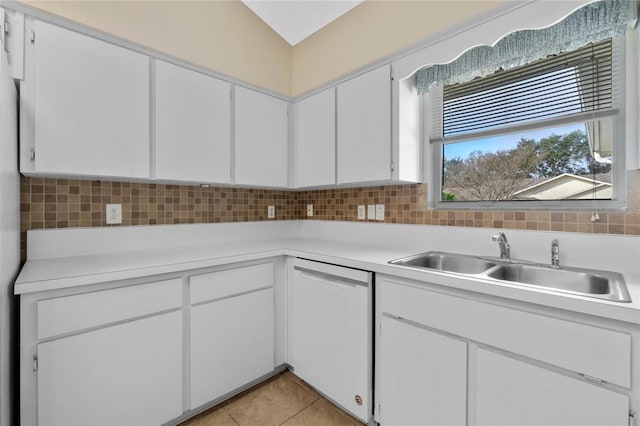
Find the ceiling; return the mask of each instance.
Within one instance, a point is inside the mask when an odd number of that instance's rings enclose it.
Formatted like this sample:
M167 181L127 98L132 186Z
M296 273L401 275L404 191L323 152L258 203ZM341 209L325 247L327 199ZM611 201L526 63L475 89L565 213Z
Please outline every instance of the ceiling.
M292 46L303 40L361 3L364 0L241 0L248 7Z

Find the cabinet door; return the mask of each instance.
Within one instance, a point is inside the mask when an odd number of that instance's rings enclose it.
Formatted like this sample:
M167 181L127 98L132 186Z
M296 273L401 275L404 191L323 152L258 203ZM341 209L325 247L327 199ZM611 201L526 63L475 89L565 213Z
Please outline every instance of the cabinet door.
M365 422L369 420L369 408L371 404L369 392L369 376L371 369L370 365L368 287L349 280L343 281L310 271L296 270L294 278L293 328L294 332L293 345L293 364L296 374ZM356 404L356 395L360 396L362 403Z
M231 162L230 158L231 142L231 85L218 79L161 61L156 61L156 83L155 142L156 178L161 179L213 183L230 183Z
M175 311L44 343L38 345L38 425L153 425L162 424L181 415L183 411L182 380L183 369L182 326L182 312Z
M288 183L288 103L280 99L251 90L235 86L235 184L280 187L286 187Z
M624 426L628 425L629 400L627 396L598 386L483 349L477 349L475 387L469 390L474 395L475 407L470 407L470 425L504 425L515 426L520 425L587 426L591 425L610 426Z
M274 336L273 289L271 288L199 305L191 308L191 408L193 409L222 396L272 371L274 367Z
M327 185L335 184L335 170L336 158L335 143L336 139L335 130L335 89L331 88L295 103L295 131L294 144L295 160L294 164L295 170L295 183L296 187Z
M338 184L356 182L391 180L391 91L390 65L386 65L345 82L337 87L337 178Z
M33 70L27 72L26 79L32 78L25 93L25 97L32 95L34 99L25 99L30 104L27 120L33 120L33 140L35 152L35 171L44 173L141 178L149 178L149 58L138 53L71 31L41 22L35 21L35 44L27 43L28 56L33 59Z
M466 421L467 363L467 343L429 331L399 320L383 316L381 320L380 352L377 361L380 380L380 413L379 418L381 425L422 425L464 425Z

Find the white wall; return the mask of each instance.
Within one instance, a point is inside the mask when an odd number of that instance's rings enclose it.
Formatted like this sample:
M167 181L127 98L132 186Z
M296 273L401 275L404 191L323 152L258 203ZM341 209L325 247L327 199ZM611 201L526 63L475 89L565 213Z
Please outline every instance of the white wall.
M0 425L12 425L16 420L17 411L12 410L12 404L18 404L10 397L17 394L17 388L12 390L12 385L17 378L18 365L17 350L17 299L13 294L13 284L20 267L20 182L18 170L17 100L18 96L15 84L10 76L5 54L3 50L0 62Z
M55 0L20 0L25 4L158 51L217 72L284 95L289 95L291 76L291 46L285 41L239 0L227 1L167 1Z

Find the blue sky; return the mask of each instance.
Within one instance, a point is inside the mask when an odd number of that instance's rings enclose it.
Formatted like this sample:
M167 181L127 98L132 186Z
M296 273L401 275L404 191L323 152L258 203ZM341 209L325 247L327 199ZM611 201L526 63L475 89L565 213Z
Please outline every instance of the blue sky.
M518 133L509 135L499 136L466 142L450 144L444 146L445 159L447 160L458 157L465 159L473 151L493 152L499 150L506 150L515 148L522 137L530 139L538 140L555 133L556 135L566 134L576 130L580 130L585 131L585 127L582 123L557 127L535 130L524 133Z

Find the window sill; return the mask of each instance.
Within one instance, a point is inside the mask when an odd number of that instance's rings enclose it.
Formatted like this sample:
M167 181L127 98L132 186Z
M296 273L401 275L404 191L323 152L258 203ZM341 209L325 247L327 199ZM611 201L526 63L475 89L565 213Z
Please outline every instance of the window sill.
M465 201L437 202L428 208L431 210L472 210L476 211L480 210L499 211L507 210L530 211L602 211L616 211L618 212L626 210L626 201L618 200L600 200L596 202L589 200L578 200L574 201Z

